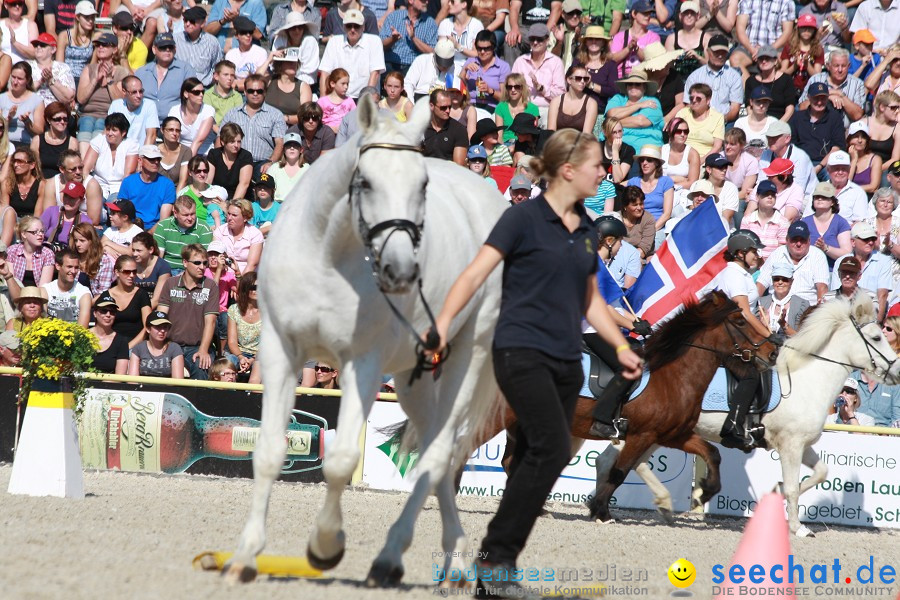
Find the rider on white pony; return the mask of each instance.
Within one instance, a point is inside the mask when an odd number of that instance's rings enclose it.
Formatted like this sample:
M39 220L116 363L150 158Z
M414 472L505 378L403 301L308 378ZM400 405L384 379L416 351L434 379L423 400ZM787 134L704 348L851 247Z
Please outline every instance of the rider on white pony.
M758 293L752 274L759 266L759 251L765 247L755 232L740 228L729 237L725 254L725 259L728 263L717 279L718 288L724 292L741 307L745 319L762 335L769 337L772 333L756 316L758 305ZM748 453L756 447L764 444L764 426L760 424L752 428L747 428L745 423L747 415L759 384L759 376L754 374L750 377L741 379L732 398L732 404L720 434L722 445L729 448L738 448Z

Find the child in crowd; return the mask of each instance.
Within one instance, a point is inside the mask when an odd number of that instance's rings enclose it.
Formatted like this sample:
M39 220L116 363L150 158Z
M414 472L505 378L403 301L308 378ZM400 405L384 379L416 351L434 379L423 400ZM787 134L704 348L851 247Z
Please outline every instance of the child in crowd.
M877 40L869 29L861 29L854 33L852 39L854 50L850 57L849 73L854 76L864 81L873 70L880 64L882 57L880 54L874 52L874 44Z
M134 222L136 218L136 208L130 200L123 199L113 203L106 203L109 216L110 226L104 232L101 239L103 251L115 258L123 254L131 255L131 240L144 230Z
M221 186L212 185L200 192L200 199L207 213L206 224L212 228L219 227L226 219L223 207L227 201L227 191Z
M399 122L406 122L412 112L414 105L404 94L403 96L405 82L403 74L397 71L391 71L385 77L383 87L383 97L379 102L378 107L391 111Z
M467 157L467 168L484 179L496 188L498 187L496 182L490 175L490 168L488 165L488 158L486 149L480 145L474 145L468 148Z
M214 85L205 91L204 98L204 103L212 106L215 110L213 132L218 135L220 125L226 113L233 108L243 105L243 97L235 90L236 68L234 63L228 60L222 60L215 65L213 77Z
M224 243L218 240L214 240L207 246L207 259L209 263L204 275L217 283L220 295L216 331L220 346L220 350L224 348L227 338L227 311L229 304L229 300L235 297L238 283L236 270L238 266L227 256Z
M235 86L238 91L243 92L245 79L250 75L256 73L257 69L267 61L268 53L262 47L253 43L253 32L256 27L253 21L243 16L239 16L234 19L233 24L235 32L235 38L239 45L230 49L225 55L225 59L232 62L235 66L236 79Z
M503 128L496 125L493 119L489 118L484 118L477 121L475 132L472 137L471 142L472 145L480 144L486 149L488 158L488 164L491 166L513 166L513 158L507 146L499 142L499 132Z
M259 229L265 237L267 236L276 217L281 206L281 204L274 201L274 197L276 186L274 178L268 174L262 173L254 188L255 200L253 207L253 217L250 223Z
M223 357L215 360L212 364L208 372L211 381L221 381L234 383L237 379L237 373L229 359Z
M318 103L323 112L323 124L330 127L336 134L344 116L354 109L356 105L353 99L347 96L347 91L349 87L349 74L344 68L336 68L329 75L327 79L327 94L319 98Z
M824 49L821 44L820 33L814 16L810 14L800 16L788 42L784 47L780 56L782 70L785 74L793 76L793 82L795 87L800 90L804 89L810 77L821 72L824 67Z

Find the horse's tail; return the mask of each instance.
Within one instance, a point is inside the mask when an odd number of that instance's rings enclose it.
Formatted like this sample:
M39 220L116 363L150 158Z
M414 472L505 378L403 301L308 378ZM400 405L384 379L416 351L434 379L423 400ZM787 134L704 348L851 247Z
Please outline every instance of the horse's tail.
M493 393L477 395L472 398L470 409L465 419L460 433L459 442L455 447L452 465L454 469L461 471L472 454L477 448L486 443L503 431L515 420L515 415L509 408L508 404L500 391L494 386Z
M419 451L419 445L418 432L408 418L403 421L376 429L377 432L385 437L392 448L396 447L396 454L398 458L404 459Z

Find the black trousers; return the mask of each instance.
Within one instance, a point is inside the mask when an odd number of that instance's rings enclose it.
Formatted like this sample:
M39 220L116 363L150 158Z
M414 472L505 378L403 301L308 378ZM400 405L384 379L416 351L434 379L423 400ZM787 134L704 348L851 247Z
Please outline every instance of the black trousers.
M570 459L571 446L570 437L572 418L583 378L580 360L558 360L532 348L514 348L493 350L494 369L499 386L517 417L516 446L506 487L497 512L489 524L481 549L486 562L514 566L553 486Z

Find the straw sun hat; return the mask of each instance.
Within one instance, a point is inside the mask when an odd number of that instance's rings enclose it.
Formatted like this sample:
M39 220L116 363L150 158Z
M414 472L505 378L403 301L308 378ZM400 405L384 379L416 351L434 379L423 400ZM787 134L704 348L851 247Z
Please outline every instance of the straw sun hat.
M639 68L633 68L629 76L617 80L616 85L619 92L624 95L627 94L626 84L631 83L639 83L644 84L645 91L645 95L654 95L658 89L658 85L656 82L648 80L646 72Z

